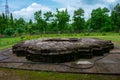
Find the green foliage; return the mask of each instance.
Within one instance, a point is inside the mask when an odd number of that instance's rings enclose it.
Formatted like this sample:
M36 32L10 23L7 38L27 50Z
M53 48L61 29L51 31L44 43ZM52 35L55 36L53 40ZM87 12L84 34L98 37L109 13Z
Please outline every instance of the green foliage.
M22 27L18 27L18 29L17 27L15 33L17 34L21 34L25 31L24 30Z
M116 28L115 29L117 32L120 31L120 4L117 4L114 8L111 14L111 17L113 24Z
M30 18L29 23L29 24L33 24L33 22Z
M73 25L74 31L78 32L83 31L83 30L85 26L84 14L84 10L82 8L78 8L80 9L74 11L73 21L74 19Z
M73 16L70 17L69 13L68 13L67 9L65 10L58 10L57 8L55 13L53 13L50 11L44 13L43 14L41 10L37 11L34 13L34 17L35 21L32 21L31 18L28 22L26 21L22 18L14 19L12 12L9 17L9 18L6 17L4 13L0 14L0 35L4 36L5 35L10 36L14 35L15 36L19 36L23 34L38 34L45 33L43 34L52 33L68 33L72 33L89 32L87 33L94 32L119 32L120 30L120 4L117 4L113 9L111 12L111 16L109 13L110 13L108 8L101 8L93 9L91 15L90 15L91 17L87 20L85 20L84 15L84 10L81 8L78 9L74 11ZM69 19L73 18L72 19L72 20ZM9 31L10 30L12 31Z
M50 18L54 16L53 15L51 11L44 13L45 22L46 21L52 21L49 19L52 19Z
M50 29L50 25L49 24L52 20L53 15L51 11L44 13L44 32L45 34L47 30L47 33Z
M66 73L51 72L34 71L20 70L10 69L0 68L0 73L1 71L0 78L3 80L16 80L14 79L19 80L119 80L120 78L120 76L112 75L102 75L88 74L80 74Z
M14 34L14 29L12 28L7 28L4 30L4 34L10 36Z
M37 24L32 23L34 24L29 24L31 23L27 24L26 31L26 33L31 34L37 34L38 32L36 25Z
M45 22L42 17L42 11L40 10L34 13L34 18L37 22L37 26L36 26L39 31L40 32L44 32L45 30L45 25L44 27Z
M70 15L68 13L67 9L65 10L59 11L57 8L56 11L57 12L55 16L56 18L57 24L58 26L57 27L58 31L62 31L68 28L66 28L67 26L67 21L68 23L70 19Z
M0 14L0 34L4 34L3 33L6 27L7 29L8 26L8 22L7 18L6 18L4 13L3 12L1 16Z
M9 25L10 27L14 27L14 21L12 13L10 14Z
M98 30L103 31L108 28L105 27L110 27L109 24L110 24L109 19L110 19L108 14L109 10L106 8L100 9L102 8L96 8L98 9L94 9L91 14L91 20L90 25L91 23L90 28L94 30L95 30L99 31Z

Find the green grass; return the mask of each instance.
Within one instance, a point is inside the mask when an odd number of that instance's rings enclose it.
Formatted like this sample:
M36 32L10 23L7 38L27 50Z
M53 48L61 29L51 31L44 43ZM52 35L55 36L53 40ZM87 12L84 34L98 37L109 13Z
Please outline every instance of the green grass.
M27 35L19 37L13 38L0 38L0 49L4 49L10 47L20 41L28 40L32 39L43 38L72 38L70 37L75 38L87 37L90 38L99 38L108 40L112 40L113 42L117 42L118 45L120 45L120 37L119 33L103 33L105 34L101 33L89 33L91 34L87 33L83 33L79 34L46 34L34 35L30 36L32 35Z
M120 76L116 76L104 75L100 75L86 74L76 74L64 73L50 72L33 71L20 70L6 69L1 68L3 69L1 69L0 67L0 80L119 80L120 78Z
M0 68L0 80L119 80L120 78L119 76L102 75L84 74L72 74L64 73L48 72L44 72L34 71L18 70L8 69ZM120 45L120 37L119 33L92 33L88 35L88 33L83 33L79 34L49 34L33 35L31 36L27 35L19 37L13 38L0 38L0 49L3 49L8 48L20 41L23 41L33 39L42 38L40 39L45 38L72 38L70 37L79 38L83 37L94 38L99 38L108 40L112 40L112 41L117 43L117 45Z

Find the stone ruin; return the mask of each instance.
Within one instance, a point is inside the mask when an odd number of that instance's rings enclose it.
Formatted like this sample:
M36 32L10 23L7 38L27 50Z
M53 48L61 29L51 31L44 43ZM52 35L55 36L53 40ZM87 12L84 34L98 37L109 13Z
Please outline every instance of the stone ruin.
M20 42L16 44L12 47L13 53L14 54L15 54L20 57L23 56L21 57L26 57L26 59L31 61L38 62L56 63L57 63L73 61L83 58L91 58L95 56L103 56L105 52L106 53L109 53L110 50L114 48L114 44L109 40L105 40L94 38L53 38L51 39L46 39L40 40L42 39L35 40L31 40Z

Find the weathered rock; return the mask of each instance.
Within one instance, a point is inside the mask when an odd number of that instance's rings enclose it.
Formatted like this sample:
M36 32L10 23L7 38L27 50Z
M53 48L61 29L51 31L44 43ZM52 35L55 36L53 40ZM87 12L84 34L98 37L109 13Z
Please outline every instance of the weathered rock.
M95 38L79 38L81 39L75 38L57 38L55 39L48 39L38 40L40 39L36 40L30 40L23 42L17 43L19 44L14 45L12 49L14 54L16 54L18 56L24 56L29 60L33 61L48 62L63 62L77 60L77 59L86 57L88 58L92 58L92 56L96 56L103 55L103 53L110 52L108 51L114 47L112 42L108 40L104 40Z

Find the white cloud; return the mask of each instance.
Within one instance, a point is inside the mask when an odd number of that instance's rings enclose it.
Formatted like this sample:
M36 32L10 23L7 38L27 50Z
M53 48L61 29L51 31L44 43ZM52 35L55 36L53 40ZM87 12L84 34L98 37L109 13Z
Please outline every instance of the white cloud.
M68 11L71 16L71 18L72 18L74 10L77 10L79 8L83 8L85 12L85 19L88 19L90 16L90 12L91 14L92 9L96 9L96 8L100 7L104 8L102 7L109 7L109 4L114 3L115 3L120 0L99 0L98 3L92 4L88 4L83 2L83 0L70 0L68 1L64 0L51 0L57 2L62 6L60 7L61 6L57 7L57 6L55 7L60 9L58 10L63 10L68 9ZM26 19L33 18L34 11L35 12L39 10L42 10L44 12L49 11L53 11L51 12L55 13L55 10L53 10L50 8L46 6L40 4L34 3L33 3L27 7L20 10L16 11L13 12L14 17L19 18L17 17L22 17Z
M61 11L65 11L67 9L65 8L60 8L57 10Z
M92 9L95 9L99 7L104 8L102 7L107 7L105 4L99 3L93 5L89 5L82 2L82 0L68 0L70 1L62 0L52 0L55 1L63 5L65 7L60 8L60 10L63 10L67 8L69 13L70 13L71 16L73 16L73 14L74 10L78 10L76 9L80 8L84 9L85 13L84 16L85 14L85 19L88 19L90 16ZM112 1L113 0L111 0L111 1Z
M103 0L109 3L113 3L119 1L117 0Z
M33 18L34 11L35 12L39 10L42 10L43 12L47 11L51 11L51 9L49 7L41 5L42 4L32 3L31 5L26 8L24 8L18 11L14 11L13 13L14 17L19 18L17 17L22 17L26 19Z
M84 5L83 8L85 11L85 17L86 19L90 18L90 13L91 15L92 10L100 7L102 8L107 7L106 5L102 4L96 4L94 5Z

